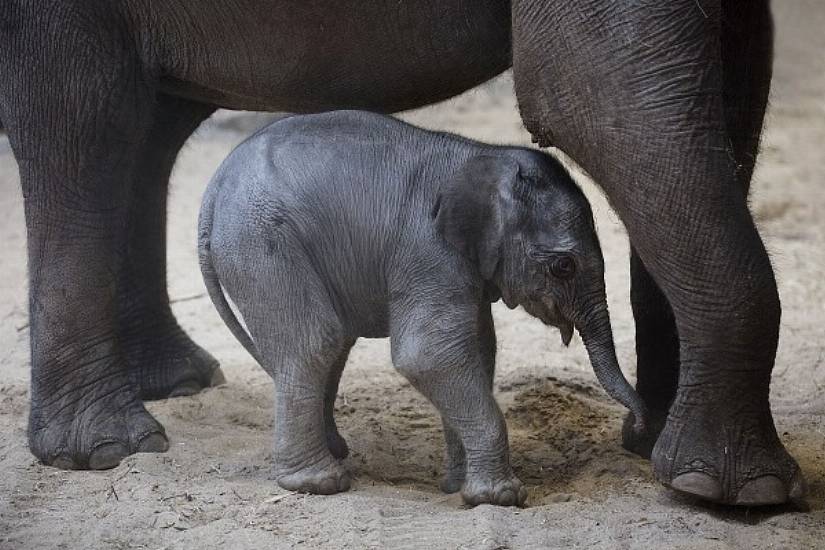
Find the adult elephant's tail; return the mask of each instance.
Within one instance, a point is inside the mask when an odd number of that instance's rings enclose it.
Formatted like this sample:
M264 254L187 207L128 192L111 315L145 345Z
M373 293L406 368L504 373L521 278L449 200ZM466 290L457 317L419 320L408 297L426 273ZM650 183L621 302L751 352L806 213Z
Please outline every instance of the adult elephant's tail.
M211 248L211 242L215 203L219 188L223 182L219 171L210 183L205 193L200 213L198 226L199 264L206 288L213 304L221 317L232 333L236 338L259 364L263 365L260 355L250 335L244 328L232 309L227 299L214 266Z

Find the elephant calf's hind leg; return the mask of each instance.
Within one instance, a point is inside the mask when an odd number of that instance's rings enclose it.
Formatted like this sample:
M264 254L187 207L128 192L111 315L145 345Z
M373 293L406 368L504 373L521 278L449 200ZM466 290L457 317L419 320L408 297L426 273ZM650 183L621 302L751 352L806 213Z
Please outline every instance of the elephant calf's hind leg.
M331 432L337 433L332 416L334 397L351 342L347 340L334 309L328 300L325 288L313 274L307 261L290 246L283 246L284 256L272 257L266 253L268 244L264 243L258 248L245 249L244 254L269 258L254 271L255 279L242 282L226 278L227 292L238 305L253 341L262 359L262 365L274 381L275 399L273 474L279 485L288 490L319 494L331 494L349 490L351 478L336 456L345 454L346 444L343 439L330 443ZM223 254L212 244L219 273ZM272 302L285 296L290 298L277 305ZM232 293L240 288L248 294ZM265 286L255 281L268 281Z
M352 344L348 344L345 349L333 365L329 373L325 392L324 405L324 417L327 442L328 447L333 456L337 459L343 459L347 457L349 453L349 449L346 441L340 434L337 427L334 416L334 406L338 391L341 376L345 367L348 355Z
M346 455L346 444L339 435L338 447L330 444L330 431L325 418L326 382L329 372L323 372L332 366L323 359L328 354L312 355L306 354L307 348L289 346L270 367L275 383L275 447L274 451L275 475L279 485L288 490L319 494L331 494L349 490L350 476L337 459Z

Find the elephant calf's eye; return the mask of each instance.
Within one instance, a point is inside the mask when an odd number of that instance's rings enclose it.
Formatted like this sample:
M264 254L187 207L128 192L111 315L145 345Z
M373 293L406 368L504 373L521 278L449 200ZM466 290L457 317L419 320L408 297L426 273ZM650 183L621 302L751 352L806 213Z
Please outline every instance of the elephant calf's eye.
M550 270L553 276L559 279L570 279L575 273L576 269L575 260L570 256L565 254L561 254L554 257L549 263Z

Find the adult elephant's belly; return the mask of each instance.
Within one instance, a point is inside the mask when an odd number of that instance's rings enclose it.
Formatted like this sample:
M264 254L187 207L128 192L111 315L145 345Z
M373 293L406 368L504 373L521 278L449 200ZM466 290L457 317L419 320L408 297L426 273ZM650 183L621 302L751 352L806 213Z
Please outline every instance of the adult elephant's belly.
M509 4L500 0L424 0L412 3L384 2L336 2L329 0L282 1L246 0L235 2L202 2L187 12L175 4L153 9L153 24L144 26L151 42L158 46L152 63L159 65L162 91L230 109L312 112L341 108L354 108L390 112L416 107L456 95L504 71L511 63ZM161 18L156 10L169 10Z

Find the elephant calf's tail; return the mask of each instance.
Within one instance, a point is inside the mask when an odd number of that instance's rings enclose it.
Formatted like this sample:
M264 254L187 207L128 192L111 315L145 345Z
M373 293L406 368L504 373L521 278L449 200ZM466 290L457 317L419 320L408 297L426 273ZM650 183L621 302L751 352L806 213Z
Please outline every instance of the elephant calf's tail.
M211 248L211 240L215 206L217 194L222 180L217 175L207 187L200 213L198 229L199 261L201 271L207 291L214 305L222 319L236 338L259 364L263 365L260 355L250 335L244 328L232 309L221 286L219 278L214 266Z

